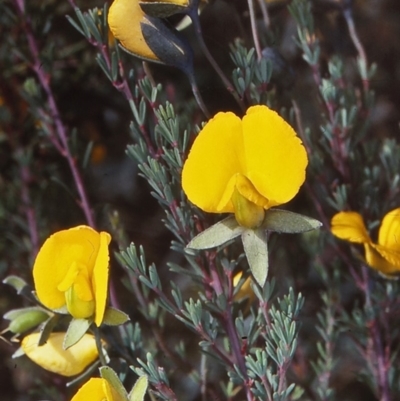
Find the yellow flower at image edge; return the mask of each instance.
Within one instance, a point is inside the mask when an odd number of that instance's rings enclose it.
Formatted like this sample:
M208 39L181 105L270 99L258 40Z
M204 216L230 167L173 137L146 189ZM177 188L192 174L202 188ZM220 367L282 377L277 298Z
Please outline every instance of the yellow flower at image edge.
M182 187L191 202L206 212L217 213L235 213L236 220L242 227L255 228L262 223L266 209L286 203L296 195L305 179L305 171L308 161L304 146L290 125L275 112L264 106L254 106L249 108L242 120L231 112L219 113L207 123L196 138L182 171Z
M95 324L99 327L103 319L106 306L108 288L109 266L109 253L108 246L112 237L106 232L98 232L87 226L79 226L70 229L57 232L48 238L41 248L36 258L33 270L34 282L37 296L41 303L50 309L58 309L66 306L69 313L75 318L89 318L94 317Z
M138 0L115 0L110 7L108 15L108 23L111 31L115 38L119 40L124 48L138 56L151 61L159 61L158 57L157 57L147 44L142 34L141 23L145 18L145 14L141 8Z
M115 391L104 378L92 378L82 386L74 396L71 401L126 401L121 399Z
M22 340L21 347L27 356L38 365L47 370L67 377L76 375L82 372L86 367L97 359L98 353L94 336L86 334L75 344L66 350L63 349L63 344L65 333L51 333L46 343L41 346L37 346L40 333L34 333L27 336Z
M373 243L368 233L361 215L356 212L342 212L338 213L332 218L331 225L331 230L334 235L339 238L350 242L364 245L366 262L372 268L388 276L394 275L400 273L400 207L391 211L384 216L379 231L377 244Z

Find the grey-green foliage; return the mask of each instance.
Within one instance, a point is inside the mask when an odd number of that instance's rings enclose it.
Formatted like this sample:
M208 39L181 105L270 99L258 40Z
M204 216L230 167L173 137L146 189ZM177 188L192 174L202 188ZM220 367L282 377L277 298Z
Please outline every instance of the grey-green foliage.
M250 352L246 357L246 364L250 377L255 381L252 390L256 397L261 400L285 400L292 396L292 392L296 391L296 397L301 396L301 388L296 388L295 383L287 383L286 373L297 347L299 324L297 320L298 315L304 303L304 299L300 293L297 297L291 287L289 293L282 298L278 298L263 318L260 310L257 320L261 323L264 319L267 329L265 332L265 347L253 347Z
M268 98L267 94L268 84L270 81L272 73L272 63L264 58L257 60L254 48L247 50L238 40L233 47L231 45L231 58L236 67L233 71L232 76L233 82L238 93L242 98L246 98L253 104L263 104L267 103Z

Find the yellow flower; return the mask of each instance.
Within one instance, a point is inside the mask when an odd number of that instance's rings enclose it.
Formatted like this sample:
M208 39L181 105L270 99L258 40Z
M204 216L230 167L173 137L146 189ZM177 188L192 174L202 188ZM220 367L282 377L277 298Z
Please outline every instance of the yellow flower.
M251 287L251 278L250 276L246 278L246 279L241 286L239 290L235 295L234 300L239 301L245 298L249 299L248 300L248 304L252 304L256 297ZM244 272L238 271L233 278L233 286L236 287L239 283L242 277L243 273Z
M97 359L98 353L94 336L86 334L75 344L66 350L63 349L63 344L65 333L51 333L46 343L41 346L37 346L40 333L34 333L27 336L22 340L21 347L27 356L38 365L47 370L67 377L76 375L82 372L86 367Z
M36 258L33 270L34 282L37 296L42 304L50 309L58 309L66 306L69 313L75 318L89 318L94 316L95 325L100 326L105 312L108 286L108 275L109 255L108 246L111 240L110 234L103 232L98 232L87 226L77 226L77 227L57 232L48 238L41 248Z
M275 112L264 106L254 106L249 108L242 120L231 112L219 113L207 123L196 138L182 171L182 187L191 202L206 212L217 213L235 213L236 220L242 227L255 228L261 225L267 209L290 201L298 192L305 179L305 171L308 161L304 146L290 125Z
M105 379L101 378L92 378L82 386L74 396L71 401L125 401L125 399L121 397Z
M361 215L356 212L342 212L338 213L332 218L331 225L331 230L333 234L339 238L350 242L364 245L366 262L372 268L388 276L394 275L400 272L400 207L386 214L382 221L379 231L377 244L373 243L367 231Z
M108 23L111 31L115 38L119 40L123 47L133 54L145 59L152 61L159 61L158 57L157 57L147 44L142 33L141 23L145 20L146 16L139 4L140 0L115 0L110 7L108 15Z

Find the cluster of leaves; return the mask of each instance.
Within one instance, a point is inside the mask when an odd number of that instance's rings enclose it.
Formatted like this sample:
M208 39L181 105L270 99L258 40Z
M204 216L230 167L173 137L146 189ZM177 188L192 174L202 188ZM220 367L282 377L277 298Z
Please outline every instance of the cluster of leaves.
M57 59L71 60L69 51L77 52L88 43L97 51L96 57L85 47L80 68L83 74L96 71L96 83L117 89L126 101L132 144L127 147L127 154L135 163L162 211L164 225L173 237L170 248L175 256L166 263L148 263L145 249L138 243L129 245L123 223L116 212L109 215L109 226L120 249L115 258L123 268L124 289L129 295L126 308L132 316L132 322L118 328L106 328L102 334L110 346L109 354L122 382L131 382L134 373L148 375L153 397L168 400L210 399L287 400L303 399L334 400L339 396L332 383L357 360L360 373L353 378L364 382L377 399L388 401L400 395L400 368L397 362L398 282L386 280L358 264L359 254L350 254L327 233L304 235L301 247L272 236L271 266L278 279L269 279L262 289L255 285L243 292L249 274L242 250L233 244L213 251L200 252L184 249L190 240L215 221L188 202L181 188L181 171L192 141L200 128L201 117L193 102L182 105L167 100L166 91L129 58L109 36L106 18L107 7L85 11L47 4L37 8L31 5L21 14L13 2L0 4L0 20L4 30L21 29L17 17L22 14L29 39L46 33L51 21L36 20L37 15L49 15L55 18L70 12L69 22L85 40L71 44L61 55L48 43L35 55L29 41L16 41L17 35L7 36L7 44L1 47L4 70L0 90L0 118L3 154L11 153L1 183L0 227L7 235L0 244L0 250L7 254L0 271L27 277L33 256L52 227L80 220L74 200L78 200L88 223L93 217L85 204L88 195L78 186L84 181L75 174L89 167L94 143L83 149L75 130L68 130L53 93L54 87L62 94L65 75L57 72ZM362 214L372 231L387 211L399 206L400 145L395 139L378 137L371 131L369 116L374 106L374 95L370 83L376 67L369 65L361 48L356 59L335 54L327 59L327 75L321 71L321 48L309 0L293 0L288 8L297 25L297 45L307 66L316 100L310 101L311 111L305 107L305 100L290 93L291 109L279 94L282 86L276 76L278 55L261 57L238 40L231 48L233 90L245 105L264 104L279 108L297 130L307 148L310 160L303 207L329 227L330 216L336 211L356 210ZM317 311L312 307L312 330L307 325L310 309L292 272L303 264L303 278L316 280L310 264L314 261L318 271L318 296L309 296L321 304ZM56 205L66 192L50 184L55 181L72 193L63 207L67 214L60 219ZM344 2L339 7L353 37L351 7ZM245 272L236 287L231 284L238 271ZM306 255L304 263L298 261L293 252ZM288 273L284 280L280 279L279 269ZM308 340L301 330L312 332ZM81 160L80 169L75 169L76 160ZM311 114L312 118L302 119L302 114ZM98 213L98 219L107 217L105 213ZM51 79L52 86L40 78ZM314 361L307 365L302 358ZM14 53L3 53L13 47Z

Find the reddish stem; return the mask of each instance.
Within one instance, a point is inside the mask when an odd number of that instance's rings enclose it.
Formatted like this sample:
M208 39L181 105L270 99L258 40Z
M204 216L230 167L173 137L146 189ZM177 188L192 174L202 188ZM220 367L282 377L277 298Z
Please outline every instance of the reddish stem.
M68 144L68 134L66 129L62 122L60 113L50 85L50 75L43 70L39 54L39 48L33 32L31 21L25 13L25 5L24 0L14 0L18 12L23 21L23 26L27 39L30 52L33 60L31 67L38 79L41 86L46 94L48 105L54 125L54 133L62 149L61 154L67 159L80 199L79 204L84 214L89 226L95 227L93 215L89 203L82 177L77 166L76 160L71 153ZM61 150L56 146L57 150Z

